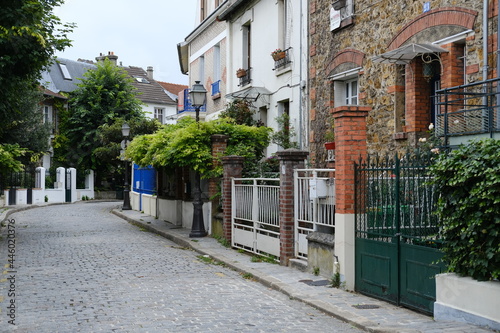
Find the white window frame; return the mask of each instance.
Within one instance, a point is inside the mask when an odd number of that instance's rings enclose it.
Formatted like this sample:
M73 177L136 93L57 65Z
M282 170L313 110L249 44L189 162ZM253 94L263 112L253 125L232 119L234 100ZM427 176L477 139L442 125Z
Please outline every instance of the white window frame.
M164 124L164 115L165 109L163 108L155 107L154 110L154 119L158 119L161 124Z
M46 123L52 123L52 107L48 105L44 105L43 108L43 122Z
M358 105L358 96L359 88L358 79L357 77L354 79L344 81L345 87L345 105ZM355 90L355 92L352 91Z
M341 73L336 74L330 77L333 82L334 96L334 103L335 107L349 105L359 105L359 73L362 67L358 67ZM352 86L356 82L356 92L354 95L352 92Z

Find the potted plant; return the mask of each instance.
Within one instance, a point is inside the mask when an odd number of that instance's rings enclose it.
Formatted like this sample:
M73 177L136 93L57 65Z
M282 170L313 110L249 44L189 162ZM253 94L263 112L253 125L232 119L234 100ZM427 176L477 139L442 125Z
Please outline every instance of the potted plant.
M239 78L241 78L247 75L247 73L245 69L239 68L236 72L236 76Z
M402 132L406 132L407 127L406 124L405 118L402 118L401 120L401 124Z
M278 61L284 58L285 58L286 54L282 49L279 48L275 50L271 53L272 58L273 56L274 61Z
M325 133L324 137L325 143L324 143L326 150L334 150L335 148L335 137L334 126L334 122L333 118L330 118L328 124L329 126Z

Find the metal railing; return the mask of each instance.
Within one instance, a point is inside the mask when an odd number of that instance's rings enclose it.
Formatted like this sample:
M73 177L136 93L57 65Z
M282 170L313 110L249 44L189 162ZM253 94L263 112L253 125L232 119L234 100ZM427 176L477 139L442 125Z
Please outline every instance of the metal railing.
M334 234L335 230L335 186L334 169L298 169L294 171L294 181L295 201L294 205L295 227L295 239L296 243L295 250L295 255L299 258L307 259L307 235L315 231L319 231L330 234Z
M251 83L251 68L247 68L249 69L245 69L246 75L239 77L239 85L237 85L241 87L247 85Z
M233 197L232 200L232 246L242 249L246 251L259 254L272 255L279 258L279 239L280 235L279 210L279 178L236 178L232 180Z
M386 158L371 157L355 165L356 173L356 192L355 199L356 221L356 237L374 239L389 243L393 242L395 237L400 236L402 241L408 243L429 246L439 243L438 236L438 222L437 217L434 213L437 201L437 193L435 187L429 184L430 176L428 170L430 163L430 156L413 156L407 155L402 158Z
M278 70L287 66L291 63L290 56L289 52L291 48L286 48L288 49L283 50L284 57L280 58L275 58L273 71L274 70Z
M436 119L435 127L437 136L444 137L446 142L448 137L452 136L469 135L473 135L496 132L500 132L500 88L499 83L500 79L493 79L474 83L440 90L436 91L436 95L434 96Z

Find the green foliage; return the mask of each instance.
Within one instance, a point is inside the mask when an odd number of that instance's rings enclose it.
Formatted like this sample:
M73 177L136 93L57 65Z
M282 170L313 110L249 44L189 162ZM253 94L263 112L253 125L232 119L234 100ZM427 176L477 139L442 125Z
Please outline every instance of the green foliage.
M34 156L44 153L49 149L49 139L52 127L52 123L44 123L40 105L43 100L42 92L38 89L33 89L28 86L20 88L18 92L18 112L14 112L10 113L9 118L4 120L0 126L0 142L8 144L18 144L19 146L27 149L30 152L19 160L24 164L28 164Z
M257 127L242 125L236 125L233 121L226 119L219 119L208 122L196 123L193 119L184 118L174 125L166 125L157 132L151 135L140 136L134 139L127 150L127 156L140 166L152 165L156 167L162 167L173 168L187 166L199 172L205 177L220 176L222 172L221 166L214 169L211 151L211 136L215 134L229 135L227 155L239 155L251 160L261 159L265 148L269 143L269 137L270 129L266 127Z
M67 165L75 167L81 171L89 169L97 170L95 174L99 177L109 171L107 168L110 156L105 160L101 160L95 152L99 147L103 147L101 131L105 125L110 126L119 120L130 121L144 117L142 110L142 103L136 96L136 91L125 71L108 60L103 62L98 64L96 69L87 71L85 77L79 85L79 88L72 93L70 101L71 112L62 114L60 130L60 135L56 141L55 148L59 159L64 160ZM102 155L106 153L99 149L97 153ZM118 156L113 150L114 157ZM117 143L121 142L121 137Z
M16 144L0 144L0 174L5 174L9 172L18 172L23 170L23 165L19 160L20 157L27 153L27 150L23 148Z
M62 4L64 0L18 0L14 1L0 0L0 87L0 117L5 125L5 119L9 119L12 112L19 112L19 91L26 86L36 90L38 79L42 69L49 64L55 52L63 50L72 44L66 35L73 30L74 24L62 24L59 18L52 14L53 8Z
M443 224L440 232L443 242L444 259L448 264L449 270L461 275L469 276L478 280L500 279L500 141L491 139L478 141L473 141L453 151L448 155L440 154L435 163L430 169L434 177L432 182L436 187L440 194L438 202L437 213Z
M298 148L298 143L292 139L296 136L294 127L290 123L290 118L288 114L284 113L275 119L278 124L278 131L274 132L271 136L271 142L276 144L285 149L294 148Z
M234 119L235 123L241 125L254 126L258 124L253 118L255 112L251 107L250 102L240 99L236 99L228 104L225 111L221 112L220 117L223 118L229 118Z

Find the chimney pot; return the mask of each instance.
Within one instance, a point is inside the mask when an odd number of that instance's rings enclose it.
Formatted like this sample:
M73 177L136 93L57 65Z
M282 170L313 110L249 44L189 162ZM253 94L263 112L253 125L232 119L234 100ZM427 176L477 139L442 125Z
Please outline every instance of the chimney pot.
M152 66L148 66L147 69L147 78L151 80L154 80L153 75L153 68Z

